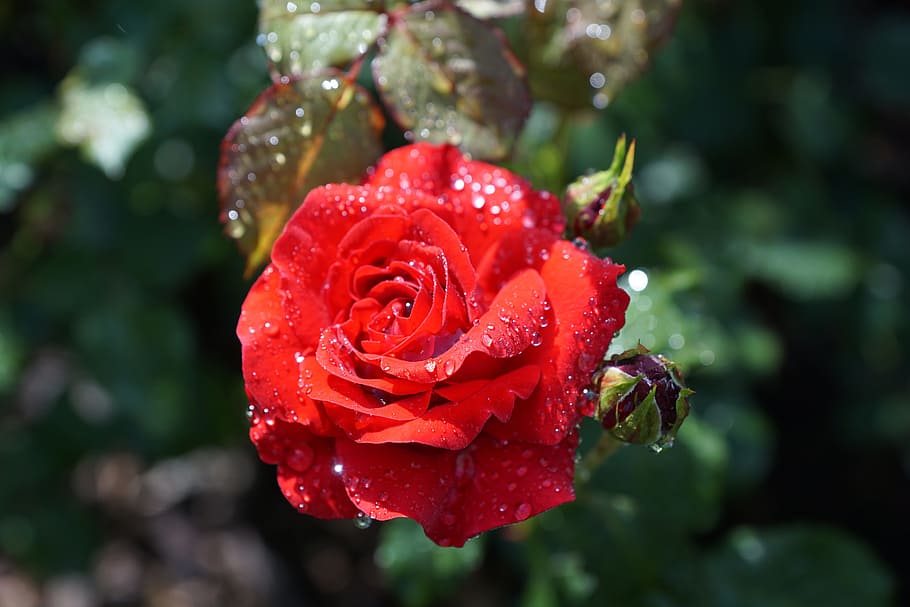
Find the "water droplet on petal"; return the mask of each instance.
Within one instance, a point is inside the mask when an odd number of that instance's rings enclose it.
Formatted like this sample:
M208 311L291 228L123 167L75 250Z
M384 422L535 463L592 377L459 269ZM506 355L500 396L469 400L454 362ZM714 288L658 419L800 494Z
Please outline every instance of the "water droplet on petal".
M522 521L526 519L530 516L531 510L530 504L523 502L516 507L515 512L515 517L517 521Z
M298 472L304 472L310 468L314 460L314 454L312 449L307 445L302 445L292 450L286 459L286 463L289 467Z
M471 455L465 452L460 452L456 459L455 466L455 477L456 483L460 488L468 484L473 480L475 473L475 464Z
M455 361L452 359L447 359L443 365L443 370L446 376L450 376L454 373L455 367Z
M355 526L359 529L366 529L370 527L373 521L373 519L364 513L359 511L354 521Z

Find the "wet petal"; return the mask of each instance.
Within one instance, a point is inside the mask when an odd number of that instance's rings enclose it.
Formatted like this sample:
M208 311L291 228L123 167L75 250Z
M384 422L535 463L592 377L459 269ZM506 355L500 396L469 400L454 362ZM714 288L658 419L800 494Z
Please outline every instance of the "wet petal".
M352 382L332 374L315 361L306 361L305 366L308 377L306 390L309 397L320 402L331 403L359 413L397 420L410 420L423 413L428 406L430 386L418 385L400 381L392 382L386 378L370 379L362 379L357 382ZM397 397L403 396L425 395L414 401ZM404 388L411 388L410 392Z
M357 510L347 495L337 463L335 452L335 438L320 438L312 435L299 425L277 421L271 425L264 423L251 427L251 438L259 450L263 461L278 464L277 474L278 482L284 496L298 511L322 518L352 518L356 516Z
M477 382L480 386L474 386L474 392L460 399L437 404L418 417L405 421L400 421L372 416L358 420L356 416L350 414L343 419L335 415L332 409L328 409L329 416L344 429L353 440L363 443L416 443L445 449L458 450L467 447L477 436L492 416L503 422L509 419L516 399L527 398L537 385L541 371L535 366L526 366L512 371L487 382Z
M518 355L531 346L545 303L546 290L542 278L536 271L528 270L515 275L500 290L488 309L467 332L462 335L448 349L436 356L417 361L407 361L384 356L374 356L357 353L365 362L373 362L389 376L412 382L431 384L447 379L457 372L471 355L485 355L492 358L510 358Z
M370 185L424 192L438 198L440 205L449 209L450 215L442 215L462 238L475 264L482 258L483 253L506 232L516 229L541 228L558 237L565 226L557 196L534 190L527 180L495 165L467 159L453 146L436 146L428 144L416 144L391 151L381 159L366 182Z
M547 304L550 309L543 312L542 327L535 339L536 346L525 351L521 359L522 364L536 364L545 370L539 387L528 401L518 403L508 425L492 421L487 430L500 438L552 444L560 443L581 416L580 407L584 406L582 390L590 384L592 373L607 351L613 334L623 326L628 297L615 283L624 268L609 261L600 259L566 241L555 239L544 231L529 231L504 238L478 268L482 289L495 291L503 279L517 269L531 265L539 271L547 288Z
M294 419L303 424L312 426L313 432L324 433L322 414L314 404L303 392L300 385L301 376L301 364L312 347L301 341L299 334L291 327L283 305L283 295L279 288L280 276L276 269L270 266L263 273L251 289L243 306L237 329L237 333L242 349L242 363L246 389L252 405L260 410L266 409L286 420Z
M344 467L344 480L350 497L364 513L381 521L404 516L418 521L432 540L443 546L462 546L466 540L483 531L522 520L573 499L574 453L578 439L573 433L558 445L546 446L500 441L482 434L466 449L453 451L406 445L366 445L338 439L337 454Z

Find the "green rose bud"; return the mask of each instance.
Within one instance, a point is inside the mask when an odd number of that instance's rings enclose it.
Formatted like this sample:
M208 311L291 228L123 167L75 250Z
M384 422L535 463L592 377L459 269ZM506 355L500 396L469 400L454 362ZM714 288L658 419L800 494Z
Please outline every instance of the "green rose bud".
M620 243L627 235L639 218L640 210L631 182L635 148L634 139L626 149L626 139L624 134L618 139L612 164L608 170L581 177L567 188L562 204L570 236L586 238L595 247L611 247Z
M651 445L652 450L658 451L671 446L678 430L689 411L688 397L694 392L685 386L676 364L662 356L649 354L647 349L640 345L636 348L612 357L596 379L600 394L595 416L612 435L623 442Z

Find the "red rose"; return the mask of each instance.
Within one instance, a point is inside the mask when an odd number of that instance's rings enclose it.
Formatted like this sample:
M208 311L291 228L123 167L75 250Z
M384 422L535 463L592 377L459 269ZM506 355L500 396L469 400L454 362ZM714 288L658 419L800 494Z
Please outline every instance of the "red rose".
M557 199L502 168L464 158L455 147L422 144L400 148L384 156L363 186L331 185L311 191L273 247L272 261L252 288L244 304L238 326L252 424L250 435L264 461L278 465L278 482L288 500L301 511L322 518L352 518L361 513L380 520L405 516L416 520L437 544L459 546L479 532L525 519L573 498L574 456L579 418L592 413L594 404L581 395L621 324L629 297L615 285L622 268L560 238L564 226Z

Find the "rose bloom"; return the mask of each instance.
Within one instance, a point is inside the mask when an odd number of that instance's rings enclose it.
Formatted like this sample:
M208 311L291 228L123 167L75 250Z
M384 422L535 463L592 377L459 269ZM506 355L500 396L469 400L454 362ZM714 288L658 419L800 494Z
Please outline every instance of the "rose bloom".
M455 147L417 144L386 153L361 186L329 185L311 191L273 246L271 262L249 292L238 323L251 422L250 435L263 461L277 465L278 483L289 502L301 512L322 518L413 518L439 546L460 546L477 533L521 520L573 499L574 460L579 419L594 412L590 379L622 324L629 297L615 283L623 268L561 238L564 225L557 199L502 168L464 158Z

